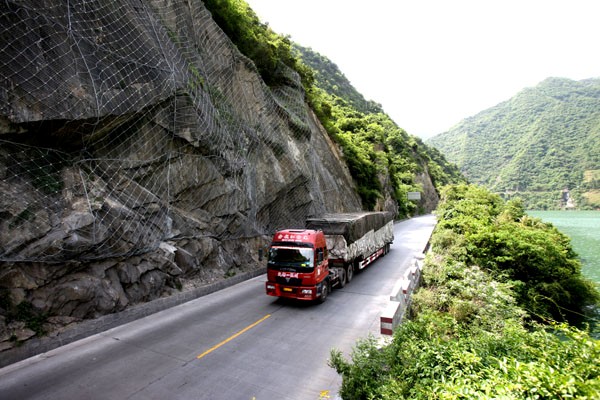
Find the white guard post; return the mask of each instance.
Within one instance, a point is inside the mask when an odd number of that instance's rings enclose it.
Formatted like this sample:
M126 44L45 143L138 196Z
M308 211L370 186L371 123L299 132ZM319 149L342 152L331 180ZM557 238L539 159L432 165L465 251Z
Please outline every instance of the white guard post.
M390 301L382 313L380 319L380 333L386 335L392 335L394 330L403 320L411 301L411 296L415 289L419 286L422 268L422 260L414 257L412 264L401 279L397 281L390 296Z

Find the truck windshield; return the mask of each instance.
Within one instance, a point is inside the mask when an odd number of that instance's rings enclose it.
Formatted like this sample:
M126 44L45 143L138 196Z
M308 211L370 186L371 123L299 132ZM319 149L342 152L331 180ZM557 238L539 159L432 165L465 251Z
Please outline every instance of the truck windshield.
M314 252L312 248L282 247L271 247L269 251L268 264L269 267L282 270L291 269L295 271L300 270L304 270L313 268Z

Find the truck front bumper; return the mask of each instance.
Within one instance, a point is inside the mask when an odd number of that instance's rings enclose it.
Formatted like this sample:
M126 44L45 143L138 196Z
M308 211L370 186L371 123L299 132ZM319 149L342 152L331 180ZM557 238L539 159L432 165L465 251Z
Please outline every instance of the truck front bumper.
M319 291L316 286L294 286L284 285L272 282L266 282L265 286L266 290L266 294L277 297L292 298L302 300L313 300L317 299Z

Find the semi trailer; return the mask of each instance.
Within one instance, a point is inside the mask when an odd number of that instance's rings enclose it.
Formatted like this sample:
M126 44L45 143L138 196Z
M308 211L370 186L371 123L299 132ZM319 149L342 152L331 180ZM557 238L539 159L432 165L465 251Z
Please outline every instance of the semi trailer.
M283 229L275 232L268 251L266 293L272 296L302 300L323 302L334 287L343 287L352 280L354 274L388 252L393 239L393 214L389 212L356 212L348 213L326 214L320 217L307 219L304 227L300 229Z

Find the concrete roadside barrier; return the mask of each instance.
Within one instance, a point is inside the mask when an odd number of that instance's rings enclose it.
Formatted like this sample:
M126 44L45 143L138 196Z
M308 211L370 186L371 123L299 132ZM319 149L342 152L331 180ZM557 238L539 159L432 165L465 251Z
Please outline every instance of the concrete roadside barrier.
M384 335L392 335L394 330L403 320L410 307L412 293L417 289L420 283L423 259L415 257L410 266L404 274L402 278L397 281L390 296L390 300L387 306L383 311L380 317L380 332Z

